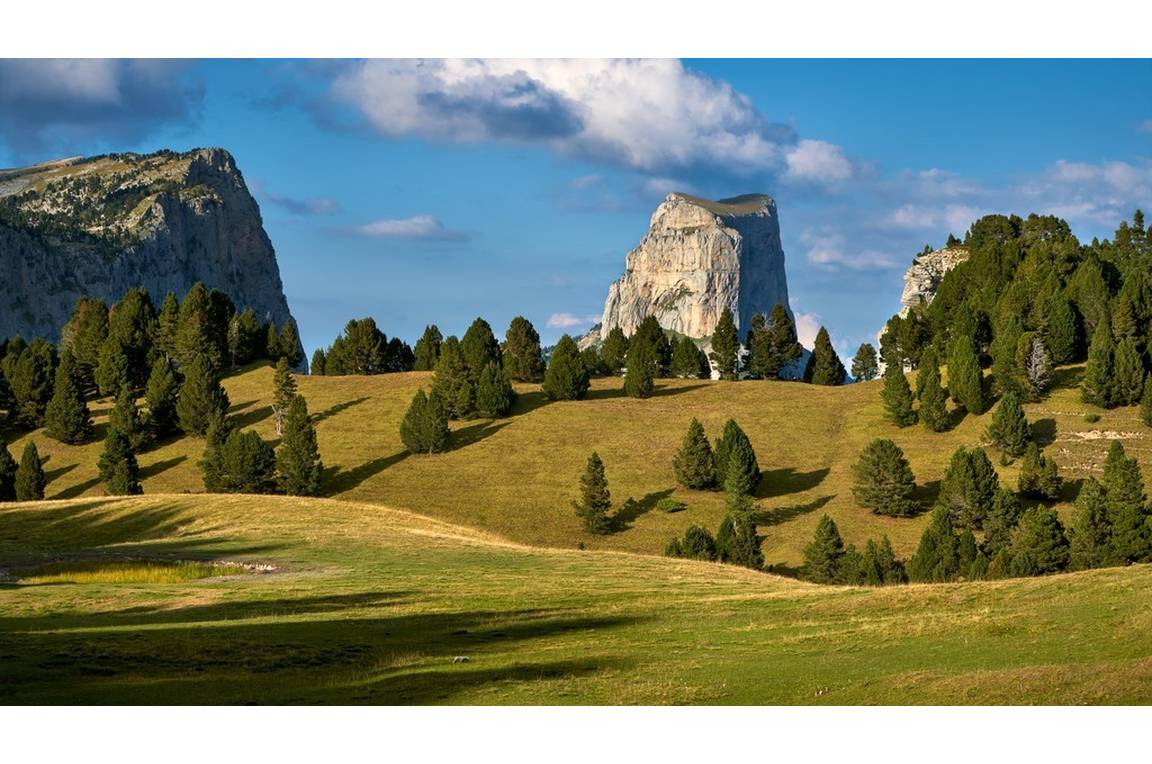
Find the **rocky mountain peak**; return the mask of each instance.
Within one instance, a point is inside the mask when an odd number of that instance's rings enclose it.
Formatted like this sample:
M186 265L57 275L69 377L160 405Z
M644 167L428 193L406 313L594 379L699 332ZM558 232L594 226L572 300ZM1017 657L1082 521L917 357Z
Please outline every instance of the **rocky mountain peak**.
M911 309L919 305L926 305L931 302L945 274L969 258L968 248L962 246L952 246L922 254L916 257L904 276L904 288L900 300L900 315L905 318Z

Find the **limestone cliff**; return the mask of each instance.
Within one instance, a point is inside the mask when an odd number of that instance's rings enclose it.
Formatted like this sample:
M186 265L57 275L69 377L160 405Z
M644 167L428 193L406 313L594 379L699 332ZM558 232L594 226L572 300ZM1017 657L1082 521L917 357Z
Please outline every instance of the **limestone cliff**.
M751 194L713 202L680 193L669 194L652 215L649 229L637 247L627 254L624 276L610 286L599 329L601 339L616 325L629 335L648 314L654 315L662 326L693 338L710 338L724 308L730 308L742 333L756 313L768 314L776 304L789 305L783 253L775 202L766 195Z
M223 149L202 149L183 153L164 151L149 155L123 154L71 159L0 173L0 337L16 335L57 339L79 296L90 295L113 302L132 286L146 286L157 306L169 290L181 296L198 280L229 295L238 308L251 307L264 319L282 323L290 317L272 244L263 228L260 212L230 154Z
M905 274L903 292L900 299L901 306L900 315L905 318L912 308L922 304L926 305L931 302L941 281L946 273L968 258L968 251L963 245L945 248L920 255L914 259L912 264Z

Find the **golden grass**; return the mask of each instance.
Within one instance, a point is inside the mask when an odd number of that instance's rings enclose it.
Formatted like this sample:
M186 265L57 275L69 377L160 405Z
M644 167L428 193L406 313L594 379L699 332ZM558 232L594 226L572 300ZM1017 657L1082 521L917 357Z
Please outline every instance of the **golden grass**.
M29 585L59 583L91 584L118 583L175 583L198 579L243 572L243 568L191 561L162 562L156 561L80 561L72 562L49 563L19 574L20 583Z

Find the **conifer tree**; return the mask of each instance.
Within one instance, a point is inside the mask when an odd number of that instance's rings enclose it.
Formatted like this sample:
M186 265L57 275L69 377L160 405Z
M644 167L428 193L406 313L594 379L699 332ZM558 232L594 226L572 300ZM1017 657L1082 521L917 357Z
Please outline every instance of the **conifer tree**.
M457 340L454 336L449 336L441 345L432 386L432 391L442 402L449 418L458 419L468 418L473 415L475 408L475 386L470 377Z
M675 344L672 357L670 372L673 377L697 379L708 379L711 374L711 367L707 356L696 344L691 338L685 336L680 338Z
M280 488L284 494L297 496L319 496L321 475L323 470L315 429L304 398L298 394L289 406L286 414L282 439L276 455L277 475Z
M1112 527L1112 539L1111 560L1113 564L1126 564L1146 560L1152 553L1152 531L1141 472L1137 461L1127 456L1121 442L1113 441L1105 461L1102 481L1105 492L1109 517Z
M56 370L57 358L54 346L40 339L35 339L19 352L18 356L10 364L11 373L7 375L14 401L16 421L25 428L32 429L43 425L47 406L53 395L53 380Z
M877 377L879 372L878 360L875 348L869 343L863 343L859 347L852 363L851 372L855 380L864 382L871 381Z
M414 349L414 358L413 369L417 371L430 371L435 369L439 356L440 348L443 341L443 336L436 325L427 325L424 330Z
M1138 347L1138 339L1134 336L1126 336L1116 347L1114 363L1114 388L1115 392L1114 403L1118 405L1132 405L1140 401L1143 394L1143 386L1145 371L1141 353Z
M609 375L598 350L594 347L590 346L580 351L580 355L581 361L592 379Z
M610 330L601 347L601 357L609 375L619 375L625 365L629 342L623 331L618 325Z
M932 432L942 432L950 426L950 418L947 408L947 393L942 385L934 351L926 350L922 356L917 378L917 385L920 404L917 415L920 421Z
M520 315L511 320L507 333L503 351L504 355L504 366L511 379L524 382L532 382L540 380L545 370L540 343L540 338L532 323Z
M61 442L74 445L86 442L92 435L92 421L90 412L76 379L77 369L71 351L65 350L57 367L53 395L45 410L45 434Z
M1043 500L1052 501L1056 500L1059 496L1064 483L1059 475L1057 466L1054 460L1046 458L1036 443L1031 441L1026 448L1022 462L1018 483L1018 490L1022 495Z
M1091 255L1081 263L1068 283L1067 292L1083 320L1084 334L1089 337L1094 337L1100 325L1108 323L1110 310L1110 293L1104 277L1099 259Z
M467 329L460 342L460 350L470 377L475 383L484 367L491 362L502 367L502 356L499 345L488 322L478 316Z
M16 408L15 399L1 363L0 365L0 412L4 412L4 416L0 418L0 425L2 425L7 417L13 413Z
M61 331L61 346L71 351L76 363L76 379L82 390L91 389L95 384L95 371L97 367L101 348L108 334L108 309L103 301L95 298L79 297L71 319Z
M658 360L651 342L644 337L634 338L629 347L623 388L626 395L637 398L648 398L654 393L654 379L660 373Z
M648 342L655 355L657 366L656 378L666 376L670 367L672 351L671 345L667 335L654 316L649 315L642 320L629 340L629 349L638 342Z
M309 367L309 374L315 376L323 376L327 374L327 355L323 348L317 348L314 352L311 359Z
M680 556L696 560L712 561L717 558L717 551L715 539L706 529L696 525L691 525L685 532L683 539L679 544Z
M610 493L603 463L598 454L594 451L590 456L580 480L580 500L572 502L577 515L583 520L587 531L596 534L606 534L612 529L609 514L611 507Z
M176 429L178 418L176 407L179 387L168 358L158 357L153 366L145 390L145 400L148 407L148 421L153 437L160 438L169 434Z
M923 532L916 552L908 563L908 575L910 580L916 582L942 582L954 580L961 572L960 540L952 526L947 509L943 506L937 505L930 515L928 524Z
M1023 454L1031 438L1029 426L1016 394L1008 391L1001 399L985 432L985 436L997 448L1006 454L1017 457Z
M217 369L221 369L224 359L224 349L217 341L218 337L214 323L215 314L211 293L202 282L196 282L181 301L178 324L174 341L175 357L181 367L188 365L197 357L205 357Z
M907 582L907 575L904 565L896 557L889 538L885 534L879 543L871 539L867 542L863 558L863 575L860 582L866 585L876 586L901 584Z
M990 560L995 558L1000 551L1010 545L1012 532L1016 527L1023 512L1023 507L1015 494L1004 488L998 488L989 513L984 523L984 538L983 549L984 553Z
M244 365L257 358L261 353L264 336L264 329L254 310L249 307L242 311L233 315L228 324L227 337L228 350L231 366L236 367Z
M109 338L117 338L127 357L127 381L134 389L138 389L144 385L149 370L154 359L155 350L154 343L157 326L156 314L147 290L142 288L135 288L129 290L111 309L109 317Z
M817 334L812 353L809 357L804 374L804 381L814 384L835 386L844 384L846 376L846 371L831 342L829 334L823 325Z
M281 356L275 366L273 382L272 408L274 414L275 430L278 437L283 434L283 420L291 403L298 395L297 383L291 371L286 357Z
M903 452L893 441L886 439L874 439L862 452L859 461L852 467L855 480L852 491L854 499L859 506L870 509L877 514L901 517L912 516L920 507L913 497L915 490L915 479Z
M819 522L813 539L804 549L804 571L806 579L818 583L835 583L840 579L841 567L845 554L845 546L836 524L826 513Z
M584 398L591 384L588 372L580 358L576 342L565 333L554 348L546 371L542 388L546 396L551 400L576 400Z
M739 355L740 347L736 328L731 310L725 306L715 328L712 338L712 350L709 356L715 365L722 380L736 380L739 367Z
M155 347L170 359L174 359L176 355L176 337L179 327L179 301L173 292L167 292L157 318L157 327L155 337Z
M205 435L213 412L225 413L229 406L228 396L220 384L216 368L209 359L203 356L197 356L184 369L184 378L176 405L176 412L180 427L185 433L201 436Z
M1017 350L1022 335L1018 322L1014 319L998 332L990 347L992 358L992 381L996 392L1002 396L1010 392L1020 396L1022 392L1022 382L1017 363Z
M746 353L743 359L743 365L746 375L752 379L775 378L773 363L771 356L770 337L768 330L766 314L756 313L751 317L749 326L746 333L744 345Z
M913 401L912 392L902 368L897 364L890 363L885 367L882 395L886 418L892 423L899 427L905 427L915 423L917 419L917 415L912 406Z
M14 480L14 491L16 501L33 501L43 499L47 482L38 450L34 442L28 441L23 451L21 460L16 472Z
M7 443L0 434L0 502L16 500L15 483L18 466L8 449Z
M1118 396L1115 382L1114 363L1114 346L1108 321L1102 321L1093 336L1088 355L1088 361L1080 385L1082 401L1106 408L1113 407Z
M274 492L276 485L275 473L276 463L275 453L271 445L252 430L231 430L221 445L208 444L204 458L200 463L205 489L211 493L234 493L265 494Z
M1017 575L1042 575L1061 571L1067 567L1069 560L1069 546L1062 524L1054 510L1043 505L1030 507L1024 512L1012 537L1013 572Z
M515 392L504 371L497 364L490 362L481 372L476 391L476 411L480 416L490 418L501 418L509 415L515 398Z
M106 397L116 397L122 389L130 386L129 360L125 347L117 337L109 336L102 345L99 356L95 377L100 394Z
M752 495L759 482L760 474L756 455L746 434L734 420L729 419L725 424L721 437L717 440L714 452L717 476L728 493Z
M1045 343L1041 335L1030 332L1022 334L1017 346L1016 361L1017 374L1020 380L1022 397L1026 400L1038 401L1046 394L1051 384L1052 363Z
M145 440L145 433L139 417L135 397L132 393L125 389L121 391L109 416L109 429L119 431L127 440L129 447L134 453L141 448Z
M763 558L761 550L762 537L758 535L758 529L755 521L751 499L745 494L731 494L726 502L727 512L718 534L716 543L718 555L725 562L757 570L763 568Z
M777 378L788 367L800 359L803 353L803 349L798 340L794 322L787 310L781 303L773 307L768 325L769 336L767 346L769 350L766 356L769 360L761 367L764 378Z
M1090 477L1084 482L1076 499L1072 526L1069 530L1069 565L1072 570L1081 570L1102 567L1108 564L1111 559L1112 537L1112 527L1105 495L1103 488L1095 479Z
M983 384L983 377L975 344L970 336L960 335L951 345L948 362L948 387L953 400L971 414L978 415L985 412L987 405Z
M282 355L280 339L274 321L269 321L266 331L264 340L265 354L269 359L277 359ZM341 371L340 374L351 373L346 371Z
M279 336L279 357L286 360L290 368L296 368L304 362L304 353L296 324L293 318L287 318L283 324Z
M997 475L985 452L979 448L968 449L961 447L955 451L945 472L941 485L937 505L945 510L953 525L959 528L980 529L991 509L999 484Z
M136 457L127 435L114 427L111 427L104 441L104 448L98 463L99 475L105 486L106 495L137 495L143 493L139 480L139 469Z
M401 439L407 449L413 454L427 454L443 452L447 449L449 437L448 416L439 396L434 390L430 396L426 396L422 388L415 395L401 424L400 433Z
M717 484L716 464L714 454L703 427L697 419L693 418L683 439L681 446L673 460L674 470L678 483L690 489L703 490L714 488Z
M1049 298L1044 318L1043 335L1054 364L1068 363L1077 357L1080 345L1078 319L1072 304L1060 293L1056 292Z

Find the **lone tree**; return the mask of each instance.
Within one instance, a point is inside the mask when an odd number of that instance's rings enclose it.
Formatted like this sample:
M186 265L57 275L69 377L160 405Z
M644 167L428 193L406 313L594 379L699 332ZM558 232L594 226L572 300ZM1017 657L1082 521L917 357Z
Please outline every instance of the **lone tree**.
M610 330L601 347L601 357L609 375L618 375L624 367L629 344L628 338L624 335L623 331L618 325Z
M846 372L840 359L833 346L826 328L822 326L819 331L816 338L813 351L809 358L804 374L804 381L814 384L832 386L845 384Z
M496 418L506 417L510 413L515 397L515 393L504 370L494 363L489 362L481 372L476 391L476 411L481 417Z
M545 394L550 400L577 400L585 398L590 385L590 379L588 371L581 359L576 343L571 336L564 334L553 349L542 387Z
M65 349L56 372L54 391L45 411L45 434L61 442L74 445L84 443L91 437L92 431L91 415L77 380L77 369L72 353Z
M470 376L456 336L449 336L440 347L440 354L435 369L435 376L431 391L440 398L444 405L449 418L460 419L470 417L475 411L475 386Z
M914 410L912 392L902 368L898 364L888 363L884 373L884 384L882 395L886 418L892 423L899 427L907 427L917 422L917 414Z
M859 347L853 360L851 368L851 374L855 380L865 382L874 380L879 374L878 358L874 346L869 343L863 343Z
M1099 325L1093 335L1088 354L1088 360L1080 386L1082 401L1105 408L1114 407L1117 397L1114 364L1115 349L1109 324L1105 319Z
M654 393L654 381L660 370L656 352L652 344L647 338L633 338L629 348L626 372L624 378L623 388L626 395L637 398L648 398Z
M929 350L925 350L922 356L917 379L917 385L920 404L917 418L932 432L941 432L949 428L950 420L946 404L947 394L941 383L940 373L935 360L937 355ZM929 365L924 365L927 359Z
M280 489L287 495L306 496L318 496L320 491L320 482L323 466L320 456L316 434L305 400L302 396L297 395L289 406L285 417L282 440L275 456Z
M237 493L264 494L274 492L276 485L275 475L276 459L272 446L253 431L232 430L220 446L209 445L204 458L200 463L205 489L213 493Z
M170 364L166 358L160 356L154 364L145 389L145 399L148 409L148 423L154 438L161 438L173 432L176 428L178 419L177 412L177 398L179 386Z
M688 488L702 490L714 488L717 483L716 463L714 454L701 424L697 419L693 418L673 462L675 474L678 482Z
M139 480L139 469L135 453L130 442L129 436L112 426L105 439L103 451L98 463L99 475L105 486L105 492L109 495L137 495L143 492Z
M1025 450L1018 481L1018 490L1022 495L1043 500L1053 501L1059 498L1063 483L1054 460L1046 458L1036 443L1030 442Z
M289 366L288 361L285 357L281 357L276 364L273 382L272 408L274 413L275 429L278 437L283 434L283 420L291 403L297 396L297 384Z
M1005 393L993 414L992 420L986 430L985 435L993 445L1005 453L1015 457L1022 456L1030 440L1030 429L1016 393L1010 391Z
M18 466L8 450L7 444L2 435L0 435L0 502L7 501L12 501L16 499L15 483Z
M804 571L806 579L818 583L834 583L839 580L842 562L845 556L845 546L837 526L830 516L824 514L819 522L813 540L804 548Z
M540 380L544 372L544 368L539 335L530 321L521 316L517 316L511 322L506 334L506 340L504 346L504 367L511 378L518 381L529 382Z
M762 537L758 535L758 530L752 511L752 502L748 496L740 494L730 495L727 501L727 513L717 533L716 545L719 559L729 563L757 570L763 568L763 556L761 550Z
M717 440L714 452L717 474L727 492L737 494L751 495L759 483L760 475L757 458L748 437L734 420L729 419L725 425L720 439Z
M603 464L597 452L592 452L588 460L583 474L580 479L580 500L572 502L577 515L583 519L586 528L589 532L600 535L608 533L611 527L609 512L611 508L610 494Z
M725 306L715 328L712 338L712 351L709 358L715 363L721 380L736 380L739 367L739 358L740 346L736 328L731 310Z
M966 449L962 447L954 452L941 483L938 506L943 507L954 525L959 528L980 529L991 509L999 484L997 475L985 452L979 448Z
M1106 566L1111 561L1112 525L1103 487L1091 476L1084 482L1076 499L1072 526L1069 531L1069 565L1072 570L1082 570Z
M424 330L414 349L414 357L413 370L420 371L430 371L435 369L439 355L443 337L437 326L433 325L427 325Z
M983 414L987 407L982 374L975 343L970 336L961 335L952 343L949 354L948 365L949 390L953 399L968 412L975 415Z
M415 395L400 426L400 438L411 453L418 454L428 454L441 452L446 450L449 438L448 417L444 407L435 391L428 397L421 388Z
M43 500L47 482L38 450L34 442L29 441L24 449L20 463L15 475L14 484L15 500L20 501Z
M215 369L206 357L198 356L185 368L185 375L176 407L177 415L181 429L186 433L201 436L206 434L211 417L214 412L226 413L229 405L228 398L221 385Z
M855 483L852 490L855 501L860 505L882 515L905 517L915 514L919 507L913 496L915 489L915 479L903 452L893 441L886 439L875 439L862 451L860 459L854 467Z

